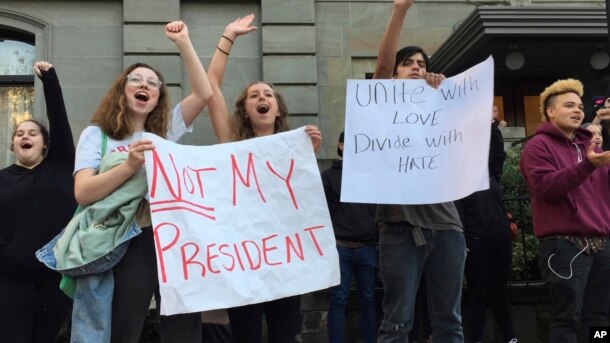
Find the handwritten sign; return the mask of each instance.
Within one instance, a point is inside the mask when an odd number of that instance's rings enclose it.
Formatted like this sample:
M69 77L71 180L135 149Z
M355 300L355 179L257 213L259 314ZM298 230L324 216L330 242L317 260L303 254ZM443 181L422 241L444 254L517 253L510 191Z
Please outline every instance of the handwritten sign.
M424 80L348 80L347 89L345 135L341 201L386 204L429 204L451 201L462 198L476 191L489 188L487 167L492 116L493 90L493 60L491 55L487 60L463 73L444 80L438 89L430 88Z
M146 153L146 168L158 266L162 314L167 315L231 307L271 300L327 288L339 283L339 265L334 236L318 168L311 141L303 129L303 128L270 136L214 146L183 146L147 133L143 137L154 141L155 150Z

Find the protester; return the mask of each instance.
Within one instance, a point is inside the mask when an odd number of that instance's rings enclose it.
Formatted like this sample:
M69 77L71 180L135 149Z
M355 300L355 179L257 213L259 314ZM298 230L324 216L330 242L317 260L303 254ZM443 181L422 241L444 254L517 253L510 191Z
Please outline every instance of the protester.
M493 105L493 112L492 110L493 116L493 121L498 123L498 127L507 127L508 124L507 123L505 120L501 120L499 117L499 110L497 106L495 105Z
M353 278L355 280L359 296L359 307L360 325L363 341L369 343L375 342L377 327L376 323L375 290L377 261L378 257L377 252L378 231L375 219L376 205L340 202L343 159L339 159L332 162L332 166L322 172L322 180L333 226L340 263L341 283L329 289L329 307L327 321L329 343L343 343L345 330L345 314ZM344 132L340 134L337 152L339 156L343 157Z
M471 342L483 342L486 309L487 305L491 308L501 333L504 342L517 343L514 332L507 295L507 287L511 271L512 261L512 235L510 231L506 210L504 206L500 181L502 175L504 162L506 156L503 139L495 113L496 107L494 105L494 119L491 125L491 133L489 157L489 189L473 193L465 198L455 202L462 220L468 251L466 260L465 271L468 288L468 306L471 337Z
M62 275L44 267L35 257L34 252L61 231L76 209L72 174L75 150L61 89L55 70L50 63L44 61L35 63L34 72L42 80L49 124L49 130L36 120L28 119L16 125L12 135L11 150L15 153L16 163L0 171L0 290L0 342L53 342L69 312L71 303L58 287Z
M378 335L378 343L405 341L412 326L414 305L420 278L425 278L427 290L427 300L433 328L432 341L446 343L463 342L463 332L461 324L461 295L466 246L457 209L452 202L416 205L378 205L377 219L380 223L380 275L385 291L383 302L384 317ZM394 0L392 12L387 28L381 41L374 78L379 79L424 79L433 87L438 87L444 78L441 74L427 73L428 57L420 47L408 46L396 52L400 33L407 12L414 0Z
M168 90L161 73L146 64L138 63L130 66L117 77L92 117L93 126L89 126L82 132L77 149L75 167L75 192L77 201L83 206L91 205L106 198L143 170L144 152L154 149L152 142L141 138L143 132L150 132L174 141L192 130L192 123L210 100L212 92L206 73L191 43L186 24L180 21L173 21L165 26L165 36L176 44L187 72L192 92L170 111ZM142 232L130 240L126 253L112 270L114 285L111 304L97 304L95 313L100 316L111 309L111 342L138 342L153 294L158 292L157 264L148 203L143 197L136 218L137 226ZM160 316L160 335L163 342L202 342L200 313L170 316ZM104 149L109 153L120 152L127 158L114 168L98 174ZM79 325L87 326L86 322Z
M220 87L224 76L229 54L236 39L241 35L253 31L257 28L251 25L255 15L250 14L227 25L220 39L209 67L208 76L214 92L214 96L209 106L211 122L220 143L237 141L274 134L288 130L287 118L288 114L287 108L282 97L271 84L261 81L254 82L245 88L237 100L232 122ZM262 342L262 316L265 315L269 343L286 343L295 341L295 336L299 332L300 316L300 296L293 296L262 303L237 307L229 309L229 318L234 342L239 343L244 342L251 343ZM322 139L321 134L317 127L310 125L304 130L311 136L314 149L318 148Z
M588 123L581 125L592 134L592 143L596 144L601 150L603 148L603 144L602 127L600 124Z
M602 144L601 148L605 151L610 150L610 124L606 121L600 118L610 115L610 96L596 96L591 99L591 108L590 112L587 112L585 116L584 122L599 125L601 129L601 135Z
M580 127L584 117L582 100L583 88L581 81L570 79L554 82L540 94L541 113L546 119L526 145L521 155L520 168L531 194L534 233L540 240L538 263L544 279L551 289L551 325L549 342L588 342L590 326L607 326L610 298L610 250L606 245L610 227L610 181L609 176L610 152L602 152L596 145L591 143L591 133Z
M413 324L408 336L408 342L415 343L420 342L420 332L423 328L424 340L421 342L431 343L432 328L428 311L426 297L427 299L425 283L425 278L420 278L420 283L417 292L415 302Z

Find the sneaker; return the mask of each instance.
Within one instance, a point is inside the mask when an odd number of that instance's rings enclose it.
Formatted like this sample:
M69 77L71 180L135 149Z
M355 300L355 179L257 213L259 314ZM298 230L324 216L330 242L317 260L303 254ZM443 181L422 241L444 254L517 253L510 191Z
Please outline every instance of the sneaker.
M518 343L518 342L517 338L513 338L507 343Z

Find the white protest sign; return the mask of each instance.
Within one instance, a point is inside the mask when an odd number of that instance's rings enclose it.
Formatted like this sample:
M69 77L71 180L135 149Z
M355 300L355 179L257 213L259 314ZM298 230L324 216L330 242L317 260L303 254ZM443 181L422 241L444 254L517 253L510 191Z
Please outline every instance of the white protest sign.
M430 204L451 201L462 198L478 190L488 189L488 155L492 115L494 66L491 55L487 60L460 74L443 81L438 89L432 88L423 80L348 80L347 86L344 155L341 201L386 204Z
M158 267L161 298L161 314L168 315L231 307L271 300L327 288L339 283L339 264L333 231L316 160L310 139L302 127L288 132L232 143L209 146L187 146L177 144L148 133L142 137L153 140L156 149L146 153L146 167Z

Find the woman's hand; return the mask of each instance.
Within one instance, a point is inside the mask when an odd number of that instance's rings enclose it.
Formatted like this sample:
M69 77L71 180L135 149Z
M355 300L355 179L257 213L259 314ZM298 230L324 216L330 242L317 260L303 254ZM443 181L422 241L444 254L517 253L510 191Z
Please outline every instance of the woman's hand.
M314 152L318 150L322 142L322 135L320 130L314 125L307 125L305 128L305 132L310 136L314 150Z
M188 30L187 26L183 21L177 20L178 21L173 21L165 25L165 35L171 40L176 43L185 39L188 39Z
M54 67L53 66L52 64L46 61L39 61L34 64L33 69L36 74L39 78L42 78L42 71L47 71Z
M130 145L129 150L128 158L126 161L127 164L134 173L138 171L140 167L145 163L144 152L146 151L153 150L155 147L151 140L142 139L135 142Z
M600 120L610 120L610 108L607 108L603 107L596 111L596 115Z
M258 28L250 25L255 18L254 14L250 14L240 18L239 18L232 22L227 25L224 31L223 35L232 40L235 40L238 36L243 35L256 30Z
M394 6L407 9L411 7L414 2L414 0L394 0Z

